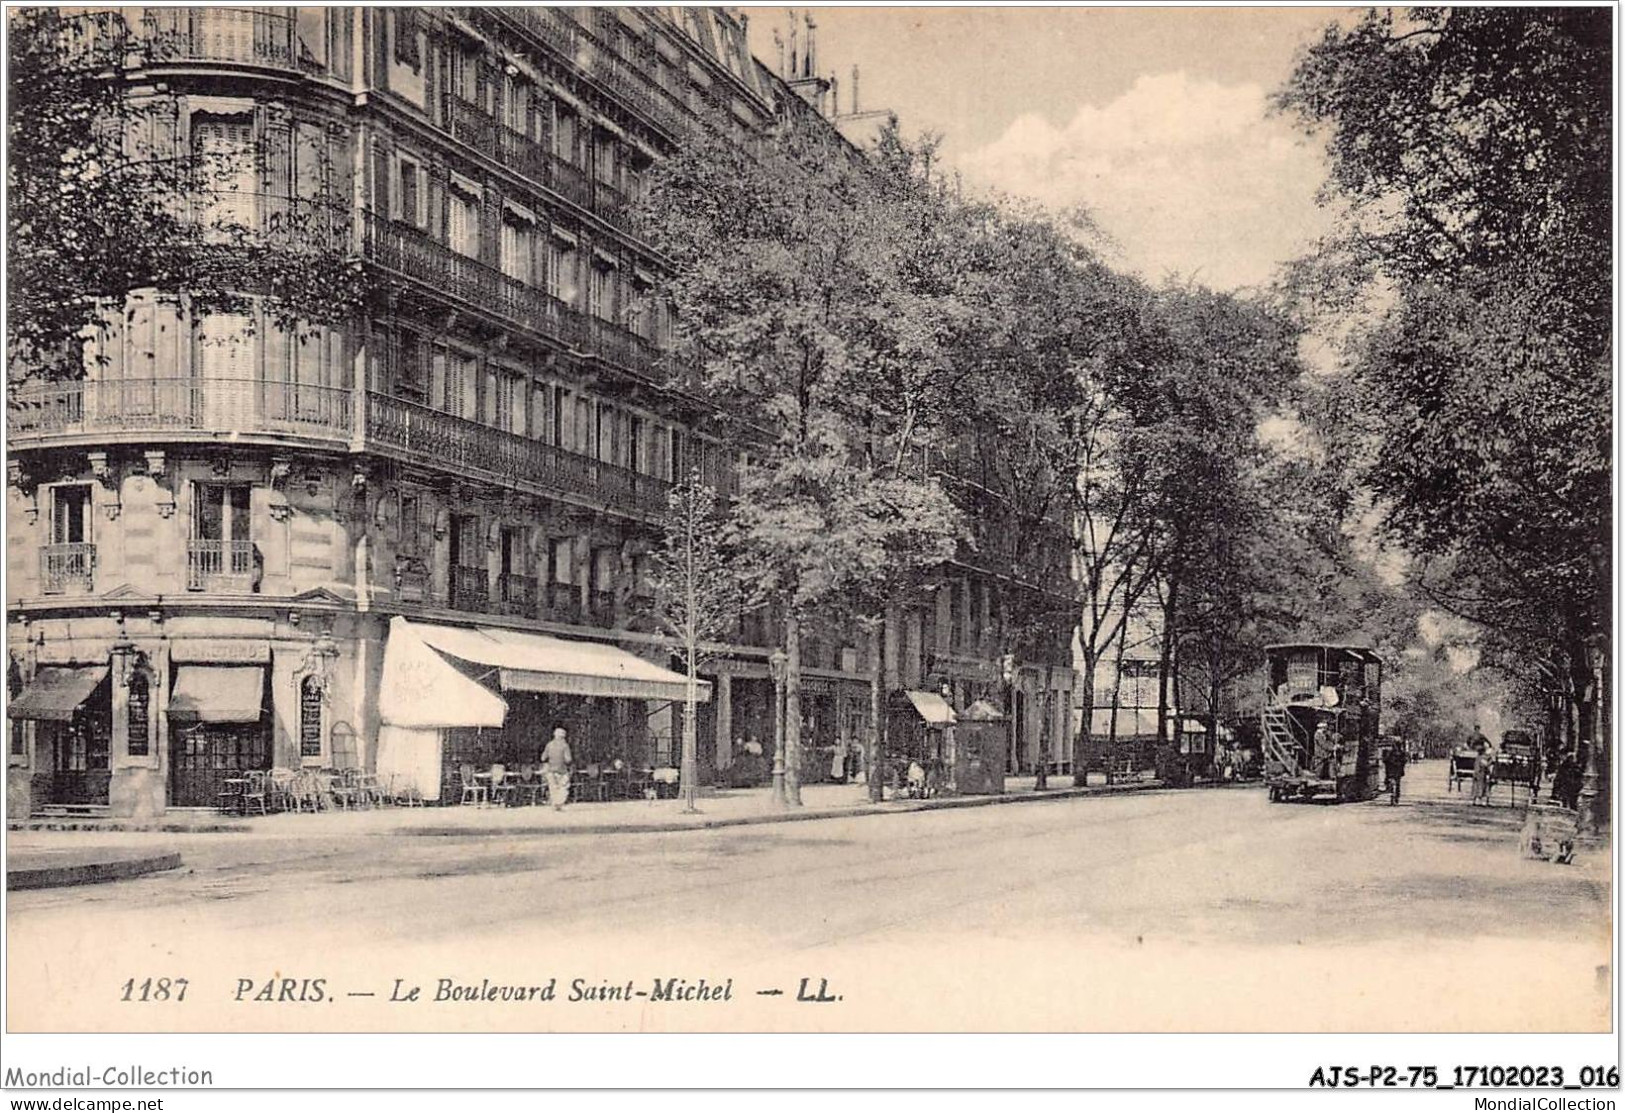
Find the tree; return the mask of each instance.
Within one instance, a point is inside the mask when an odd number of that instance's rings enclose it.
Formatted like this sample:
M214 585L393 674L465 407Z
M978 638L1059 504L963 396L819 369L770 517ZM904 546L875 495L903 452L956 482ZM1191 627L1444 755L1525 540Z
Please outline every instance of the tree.
M757 591L776 602L785 619L787 795L799 805L801 626L810 615L882 594L884 583L952 556L959 516L936 480L910 465L938 407L920 384L879 408L875 384L904 367L928 363L931 316L899 269L910 253L902 244L916 228L905 220L912 196L886 193L887 178L818 122L792 114L773 143L758 155L717 137L700 138L656 169L649 204L655 243L674 263L667 286L679 327L697 357L678 372L678 381L721 407L746 433L751 452L743 466L733 531Z
M1611 19L1607 10L1579 8L1455 8L1372 12L1350 29L1333 27L1303 55L1277 103L1327 139L1333 174L1330 191L1350 208L1349 228L1310 260L1297 277L1317 302L1340 311L1365 302L1367 321L1350 335L1343 375L1329 384L1338 418L1324 430L1378 501L1387 535L1419 557L1417 582L1438 605L1483 625L1486 636L1533 664L1554 653L1577 699L1581 734L1598 740L1610 730L1599 697L1610 669L1611 503Z
M664 631L677 640L685 659L686 683L680 765L680 784L686 812L695 812L698 783L696 717L698 698L698 672L704 645L723 638L751 605L737 565L723 545L728 526L714 490L703 483L697 470L671 489L662 526L663 544L652 556L649 585L653 588L655 617Z
M368 290L361 268L348 249L349 196L341 160L324 159L319 186L301 193L292 183L266 183L264 207L247 214L225 194L249 165L262 180L271 148L289 140L284 131L258 151L208 152L181 150L176 141L176 101L170 94L138 83L130 70L163 49L157 37L137 34L116 11L67 16L57 9L33 6L9 12L8 259L7 337L13 375L74 379L85 373L77 339L134 290L154 288L186 297L196 312L235 310L259 296L278 326L291 329L346 320L362 306Z

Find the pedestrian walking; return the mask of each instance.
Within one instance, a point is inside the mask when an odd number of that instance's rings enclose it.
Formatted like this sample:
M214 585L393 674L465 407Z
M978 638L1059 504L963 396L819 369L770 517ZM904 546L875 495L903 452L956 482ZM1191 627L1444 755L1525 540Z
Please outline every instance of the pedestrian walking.
M1397 804L1401 794L1401 783L1406 769L1407 757L1403 743L1396 743L1383 752L1383 760L1388 790L1391 804Z
M1563 807L1576 811L1582 780L1580 766L1575 754L1570 753L1564 755L1559 764L1553 780L1552 795Z
M567 730L562 727L555 727L551 740L546 747L542 756L548 787L549 801L555 811L562 811L568 800L573 762L573 754L567 740Z

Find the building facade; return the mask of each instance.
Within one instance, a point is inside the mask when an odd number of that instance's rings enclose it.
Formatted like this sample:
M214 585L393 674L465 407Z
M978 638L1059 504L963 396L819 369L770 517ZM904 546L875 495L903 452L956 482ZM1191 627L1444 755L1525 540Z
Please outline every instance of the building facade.
M533 760L551 724L570 726L581 764L674 765L680 715L669 687L670 650L649 620L647 572L671 481L693 469L730 492L739 453L726 426L700 401L665 388L672 322L656 292L661 261L638 231L636 208L649 168L702 127L760 144L796 89L749 54L743 18L726 9L141 8L81 17L84 38L115 55L150 124L149 144L210 168L198 210L263 230L298 210L332 214L298 226L359 259L381 294L344 326L290 326L252 300L230 313L201 311L170 290L135 291L87 340L84 379L16 386L8 398L8 815L66 809L134 816L215 803L225 781L251 768L347 767L416 777L427 795L447 794L462 765ZM1036 761L1044 730L1065 734L1072 681L1065 650L1003 676L994 634L1010 571L967 550L931 596L898 603L886 626L884 676L893 689L948 684L961 702L1021 692L1016 752ZM717 649L699 725L705 775L727 771L742 740L772 745L774 616L755 614ZM817 779L832 743L867 730L868 674L859 632L816 627L803 653L807 779ZM412 719L392 703L420 645L505 705L499 720L460 721L454 698Z

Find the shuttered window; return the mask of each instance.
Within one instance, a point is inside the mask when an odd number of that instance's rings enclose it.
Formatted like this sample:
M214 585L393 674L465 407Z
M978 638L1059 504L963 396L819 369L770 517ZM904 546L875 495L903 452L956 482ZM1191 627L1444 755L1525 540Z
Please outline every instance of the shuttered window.
M255 199L258 184L251 118L194 117L192 128L193 149L200 220L207 226L233 225L256 228Z

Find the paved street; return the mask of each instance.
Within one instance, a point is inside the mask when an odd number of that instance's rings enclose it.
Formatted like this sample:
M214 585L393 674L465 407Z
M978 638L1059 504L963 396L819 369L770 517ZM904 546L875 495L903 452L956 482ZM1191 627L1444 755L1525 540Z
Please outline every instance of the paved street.
M357 837L341 840L262 835L12 833L14 848L96 839L182 851L185 871L106 885L11 895L12 1025L23 1027L442 1028L452 1015L473 1028L876 1028L1273 1029L1449 1028L1475 1030L1605 1027L1609 922L1608 863L1598 852L1569 868L1519 858L1513 809L1476 810L1442 794L1443 767L1425 763L1408 780L1419 800L1402 805L1270 806L1259 788L1172 792L694 832L593 836ZM560 1002L546 1008L501 1003L388 1005L395 977L435 987L438 980L535 983L557 976ZM576 977L589 984L735 978L734 1001L676 1005L562 1000ZM236 1002L237 981L319 978L339 1001L346 1019L299 1002ZM169 1009L118 1003L126 978L188 975L192 997ZM837 1002L795 1003L801 977L824 978Z

